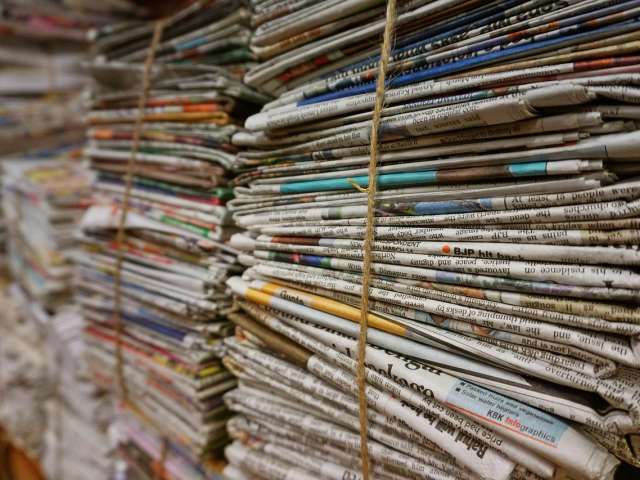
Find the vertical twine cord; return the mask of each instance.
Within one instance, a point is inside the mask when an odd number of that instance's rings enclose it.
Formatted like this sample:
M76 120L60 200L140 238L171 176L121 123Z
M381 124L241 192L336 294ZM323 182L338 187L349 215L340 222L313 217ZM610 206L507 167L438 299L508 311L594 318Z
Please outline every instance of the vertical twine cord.
M122 281L122 268L124 257L123 245L126 239L126 231L125 227L133 180L133 172L139 148L141 130L144 122L144 110L147 102L150 85L151 72L155 59L156 50L160 42L165 23L164 18L155 22L153 34L144 67L141 91L138 101L138 110L134 126L131 153L129 158L125 175L125 188L117 230L116 239L116 263L114 273L114 308L116 360L116 376L121 399L127 401L128 392L124 376L124 367L122 347L122 336L124 332L124 325L122 319L122 295L121 291Z
M116 239L116 264L114 274L114 314L116 325L116 373L121 399L133 406L128 396L127 386L124 377L124 365L122 347L122 335L124 331L124 325L122 319L122 267L124 259L124 251L123 246L126 239L126 231L125 227L133 181L133 173L139 148L141 132L144 122L144 112L148 98L151 80L151 74L155 59L156 52L161 39L165 23L164 18L155 22L152 38L144 65L141 91L138 101L138 110L134 126L131 153L129 158L125 175L125 188L118 225ZM154 468L154 480L165 478L164 467L168 450L168 441L163 434L160 456ZM157 425L153 422L156 429L162 434Z
M357 365L357 377L359 408L360 438L360 449L363 480L369 480L370 461L367 441L368 437L368 423L366 391L365 361L367 337L369 302L369 292L374 234L374 227L375 205L377 189L377 165L379 145L378 132L384 100L385 88L385 81L392 45L392 38L397 14L396 0L387 0L386 21L377 78L374 110L371 128L370 147L371 152L368 171L367 206L366 228L365 232L362 273L363 277L360 328L358 342Z

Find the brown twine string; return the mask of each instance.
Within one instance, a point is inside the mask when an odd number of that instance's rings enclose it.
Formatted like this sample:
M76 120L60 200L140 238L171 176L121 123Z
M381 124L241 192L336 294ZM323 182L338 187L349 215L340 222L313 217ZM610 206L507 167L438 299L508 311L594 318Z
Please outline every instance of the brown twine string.
M368 171L367 208L366 227L364 241L363 264L362 271L363 277L360 328L358 342L357 369L357 376L359 407L360 439L360 447L363 480L369 480L370 461L367 441L368 435L368 422L366 392L365 359L367 339L369 300L369 292L371 272L372 254L374 239L374 226L375 204L377 189L377 165L379 145L378 132L384 100L385 88L385 78L392 46L392 39L397 13L396 0L387 0L386 22L378 71L375 99L375 103L371 128L370 149L371 153Z
M122 346L122 336L124 332L124 324L122 320L122 268L124 257L124 250L123 246L126 239L126 231L125 227L130 199L133 180L133 174L140 142L141 131L144 121L144 109L147 103L150 84L151 71L155 60L155 53L160 42L165 22L162 18L156 22L144 67L141 91L138 102L138 110L134 126L131 153L129 158L125 175L125 188L117 230L116 239L116 263L114 271L114 315L116 340L116 376L121 399L127 400L128 394L126 383L124 377L124 370Z
M130 201L134 170L140 143L141 132L144 122L144 111L148 98L151 80L151 75L157 49L160 43L165 23L164 19L155 21L152 39L148 51L144 66L141 90L138 101L138 110L134 126L131 153L127 165L125 176L125 188L117 230L116 239L116 263L114 271L114 310L116 354L116 374L120 398L123 403L131 405L133 409L143 414L128 397L128 391L124 375L124 367L122 338L124 331L124 324L122 320L122 269L124 258L124 244L126 240L126 220ZM154 480L164 478L164 469L168 448L168 441L163 434L160 457L154 469ZM162 436L160 427L153 422L154 426ZM151 419L145 415L147 421Z

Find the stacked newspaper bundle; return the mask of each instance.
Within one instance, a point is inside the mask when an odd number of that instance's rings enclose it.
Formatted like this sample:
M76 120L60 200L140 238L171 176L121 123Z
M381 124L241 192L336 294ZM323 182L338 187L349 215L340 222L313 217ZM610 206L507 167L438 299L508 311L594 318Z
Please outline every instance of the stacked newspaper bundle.
M55 147L72 142L81 143L83 136L82 90L88 78L80 65L87 60L89 42L88 33L91 27L102 24L115 16L133 16L142 14L141 8L125 0L104 0L100 2L85 0L4 0L0 4L0 155L13 152L26 152Z
M81 90L86 81L79 68L87 45L84 39L86 23L77 18L72 10L45 14L45 4L36 5L31 2L17 2L12 0L3 2L0 6L0 158L7 156L14 158L41 156L53 156L60 150L75 142L79 144L83 136ZM6 238L5 221L0 214L0 264L5 265L5 242Z
M90 0L4 0L0 6L0 35L3 35L44 42L86 42L86 32L88 28L105 22L115 16L128 17L146 15L148 10L136 4L149 2L136 2L129 0L104 0L100 2L94 2ZM54 50L54 45L49 44L49 49Z
M87 36L90 26L99 25L115 15L139 15L141 8L122 0L106 0L98 3L85 0L5 0L0 3L0 159L6 157L28 161L34 158L54 158L80 145L84 138L84 120L83 89L87 82L87 76L81 66L86 61L89 44ZM4 264L5 236L5 225L0 215L0 263Z
M42 464L49 480L83 480L88 478L109 480L113 478L114 468L113 446L109 436L109 429L114 411L112 399L90 381L87 362L84 354L85 348L82 333L84 322L75 308L66 308L49 318L46 333L47 356L52 393L45 404L48 421L44 438L45 444L45 453Z
M178 64L220 66L228 73L241 76L256 64L256 58L250 49L251 25L251 14L243 5L242 0L191 0L184 2L173 2L175 4L187 4L176 12L165 17L166 21L161 41L156 52L156 64ZM152 37L153 23L146 21L133 22L124 21L95 29L91 34L98 60L106 62L123 62L129 64L144 64ZM148 113L176 113L180 111L177 107L183 107L183 112L226 112L223 105L218 105L219 109L211 110L211 105L219 98L224 99L219 90L224 84L224 79L218 79L218 87L205 96L200 95L190 101L186 98L174 97L169 99L158 95L148 107L157 107ZM157 2L158 9L152 12L159 16L163 11L172 8L172 2ZM204 76L197 80L213 82L215 76Z
M112 478L113 461L106 432L112 415L113 407L108 398L92 384L88 382L81 335L83 321L74 309L67 307L52 316L37 303L31 300L18 284L13 284L10 288L2 290L0 299L3 309L0 325L2 340L0 347L0 363L2 367L0 378L0 389L3 393L0 403L0 421L10 432L11 437L27 450L30 455L40 460L48 478L52 480L67 480L93 478L106 480Z
M39 150L56 148L69 143L81 143L83 136L82 88L87 84L87 75L82 69L82 63L86 62L89 44L88 34L90 27L102 24L115 15L140 15L141 9L125 0L107 0L99 2L84 0L4 0L0 5L0 155L19 152L34 152Z
M44 434L47 422L44 403L50 392L48 378L45 340L42 330L40 312L36 304L29 302L27 297L17 284L12 284L8 289L5 284L0 291L0 303L2 307L0 318L0 385L0 423L9 433L11 439L21 447L32 458L38 458L44 451Z
M60 54L43 54L32 48L10 46L6 48L0 36L0 56L5 48L22 60L33 64L9 74L10 70L0 70L0 155L31 154L46 154L71 144L81 143L84 126L82 122L83 113L81 93L84 83L82 76L74 71L81 57L78 53ZM45 81L48 68L59 68L61 71L54 83ZM49 62L57 62L62 64L56 67L47 67ZM0 57L0 68L4 62ZM30 85L32 77L35 84ZM9 85L1 84L10 81Z
M224 281L243 269L236 261L237 251L224 244L235 231L225 205L233 193L227 185L237 164L237 149L230 141L249 115L268 99L245 86L241 79L253 58L248 48L250 15L236 1L193 2L167 18L150 75L150 87L143 113L138 110L145 61L151 41L153 23L110 25L94 32L99 58L90 66L97 84L92 96L86 155L97 174L95 185L96 205L89 209L82 223L84 251L77 256L76 293L87 322L86 334L96 378L121 389L124 393L121 411L122 454L133 478L151 478L160 464L166 478L185 479L213 478L219 468L212 460L227 440L225 421L229 414L220 396L237 382L224 368L218 354L222 339L232 331L226 315L232 300ZM143 117L138 150L132 168L130 195L125 195L136 128L135 123L140 113ZM117 231L124 214L126 208L125 239L119 246ZM118 246L123 253L121 270L118 266ZM121 324L113 311L119 301Z
M89 171L70 161L56 160L8 160L3 162L3 208L8 230L8 254L9 266L14 279L20 283L31 299L39 303L45 310L54 311L70 301L71 271L70 254L75 245L73 231L87 206L91 195Z
M423 474L429 467L437 478L504 478L536 475L547 479L561 471L576 479L608 479L616 471L640 466L640 352L636 338L640 331L639 220L640 209L639 152L640 46L639 3L634 1L507 2L401 1L381 124L367 358L370 443L374 474L386 479ZM371 121L384 1L329 1L291 4L256 3L257 30L251 44L264 61L245 76L246 83L280 96L246 121L247 130L233 136L246 170L235 179L235 199L228 203L237 225L248 231L232 240L249 270L228 283L241 299L246 338L228 342L228 364L241 377L240 388L225 396L230 408L242 415L231 421L229 431L237 440L227 451L232 478L275 477L284 469L297 467L298 478L357 476L359 469L354 363L361 297ZM372 17L355 25L350 22L357 15ZM277 356L287 351L288 363Z
M40 108L46 112L46 101L52 100L43 96L63 96L75 93L86 82L78 67L87 48L86 32L89 27L91 19L83 16L78 10L58 8L43 2L7 0L0 5L0 78L0 96L9 98L8 104L3 101L3 109L21 105L27 115L29 110ZM54 122L55 114L38 120L34 114L31 120L35 125L20 125L34 133L38 128ZM15 144L10 146L4 144L2 148L16 148Z
M0 172L3 177L3 203L0 216L0 248L2 265L5 260L5 239L9 242L8 260L16 283L8 294L20 306L15 313L2 285L0 304L2 308L0 407L1 423L10 428L14 440L28 447L29 452L41 460L61 462L64 473L49 471L51 478L108 478L103 455L107 444L93 432L97 418L85 416L97 401L81 383L67 382L68 371L59 371L64 381L60 400L50 400L56 388L51 368L77 367L82 359L78 356L59 364L46 356L54 340L58 317L50 314L69 303L70 271L68 254L72 244L72 230L86 204L89 193L89 174L78 166L62 161L82 142L84 135L82 93L87 77L80 69L88 48L86 34L90 25L101 24L106 16L116 13L135 13L140 9L120 0L106 0L98 3L85 0L50 1L34 0L3 0L0 5ZM62 445L58 430L67 435ZM65 345L75 352L75 346Z

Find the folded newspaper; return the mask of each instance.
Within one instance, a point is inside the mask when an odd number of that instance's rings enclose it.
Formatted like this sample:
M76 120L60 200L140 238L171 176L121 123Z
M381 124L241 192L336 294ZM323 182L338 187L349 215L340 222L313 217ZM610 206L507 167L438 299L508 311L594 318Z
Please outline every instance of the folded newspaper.
M149 75L150 87L142 113L138 106L146 59L155 23L148 21L106 25L92 33L97 56L89 67L96 83L90 99L88 140L84 152L96 174L94 202L82 221L80 238L84 248L76 257L76 298L87 321L86 334L95 380L116 389L126 387L119 411L120 453L127 466L128 478L154 478L157 473L168 479L220 478L221 449L228 441L225 424L229 414L221 395L238 383L220 360L222 341L233 329L226 316L233 299L224 281L244 269L237 261L238 252L225 243L237 231L225 206L234 193L228 185L238 165L238 148L231 143L232 136L243 130L244 120L270 98L242 84L241 78L255 61L248 47L251 30L249 13L239 1L191 2L167 18ZM116 276L120 275L121 324L114 319ZM117 244L117 230L123 217L126 236L122 245ZM118 376L117 342L121 345L123 376ZM138 132L139 140L135 162L130 166L131 152ZM125 202L128 172L132 172L130 194ZM117 265L118 248L124 252L120 271ZM141 116L143 126L136 132L136 121Z
M639 206L640 96L640 1L400 1L381 121L366 367L372 473L375 478L558 478L589 479L634 478L640 473L640 348ZM333 478L361 478L354 360L359 326L371 124L380 40L385 24L385 1L325 1L317 2L252 2L255 31L250 45L260 62L243 77L248 85L275 96L233 136L243 169L233 182L235 198L227 204L237 225L246 230L230 240L249 270L227 282L238 297L240 311L233 316L242 336L227 342L226 364L240 379L239 387L224 398L237 414L227 428L235 441L227 450L229 478Z

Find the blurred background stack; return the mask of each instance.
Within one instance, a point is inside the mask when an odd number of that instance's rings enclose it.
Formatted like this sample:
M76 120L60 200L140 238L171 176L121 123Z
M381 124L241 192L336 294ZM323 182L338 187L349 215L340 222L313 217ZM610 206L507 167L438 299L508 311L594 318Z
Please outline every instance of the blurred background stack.
M67 307L53 317L47 335L48 376L55 383L45 405L48 422L44 438L45 448L45 455L42 462L48 480L81 480L89 478L100 480L113 480L118 473L115 452L115 437L113 430L114 399L106 391L93 383L85 356L86 345L83 336L84 322L77 308Z
M0 157L19 159L23 161L34 158L63 156L80 144L83 134L82 91L86 83L86 77L80 69L88 51L86 32L90 23L82 15L61 5L37 2L4 1L0 7ZM5 252L6 222L2 220L2 252Z
M63 160L21 160L6 160L3 164L5 172L3 180L3 208L8 228L9 267L13 277L24 289L30 298L48 312L53 313L71 302L71 252L74 247L74 231L90 200L90 179L88 171L78 164Z
M0 425L56 480L345 479L362 479L354 357L360 312L373 95L386 7L385 0L108 0L4 1L0 4L0 150L2 178L1 251L13 281L0 300ZM399 0L396 32L382 117L367 358L371 478L460 480L635 479L640 465L640 293L640 181L640 129L640 0ZM160 35L147 70L153 34Z
M0 403L0 421L10 439L23 450L29 458L37 459L44 455L44 435L47 425L47 421L44 403L50 392L50 383L47 377L47 364L44 328L36 317L38 311L34 311L27 298L15 283L10 289L4 282L2 292L3 313L0 325L2 336L0 347L0 389L3 393ZM16 414L24 411L24 415Z
M256 62L248 46L251 34L250 14L239 1L190 2L167 17L150 74L150 88L143 113L138 111L145 64L155 23L151 21L116 23L94 30L95 57L89 68L95 82L90 99L89 126L84 154L95 174L94 203L83 218L81 242L84 250L76 255L77 272L74 290L87 322L86 335L95 380L120 393L119 428L121 435L121 456L128 466L129 478L151 479L160 469L167 479L216 478L220 470L221 447L227 443L225 424L228 414L220 395L236 385L233 376L221 365L221 340L232 332L226 315L233 303L224 281L243 269L236 261L236 251L225 244L235 231L225 205L233 195L228 183L235 174L237 150L230 138L241 129L246 117L256 112L268 98L243 85L241 79ZM125 201L127 172L134 142L135 120L142 113L139 149L132 170L130 197ZM123 250L120 323L115 309L118 246ZM125 240L119 246L116 231L126 207ZM119 342L122 354L120 363L117 346Z
M112 459L106 431L113 408L100 391L86 381L80 319L70 308L71 267L69 254L74 245L73 232L89 200L90 172L84 168L79 155L85 132L85 90L89 79L83 66L89 58L89 29L119 15L136 16L144 12L141 8L120 0L98 2L74 1L26 1L6 0L0 3L0 170L2 174L2 219L0 232L3 273L8 266L13 282L9 290L3 291L0 351L2 375L0 406L0 423L6 430L6 438L24 447L29 457L41 462L47 479L111 478Z

